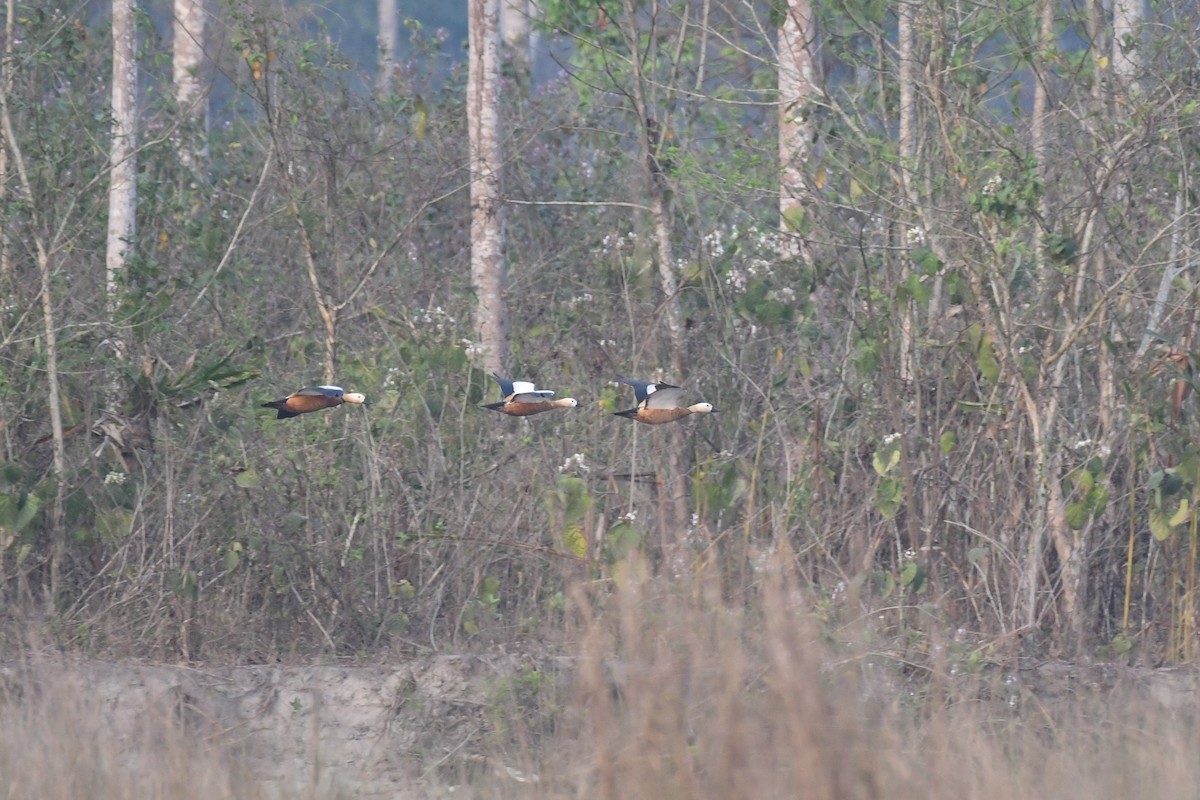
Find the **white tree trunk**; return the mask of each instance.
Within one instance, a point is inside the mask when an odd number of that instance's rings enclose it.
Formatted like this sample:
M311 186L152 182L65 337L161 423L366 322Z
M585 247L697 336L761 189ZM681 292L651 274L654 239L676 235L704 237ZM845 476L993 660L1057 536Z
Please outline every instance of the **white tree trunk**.
M1113 18L1113 35L1111 59L1113 74L1123 82L1132 82L1139 64L1139 56L1137 45L1140 34L1140 25L1145 15L1145 7L1144 0L1113 0L1112 8Z
M398 39L398 25L397 0L378 0L378 45L379 53L377 87L378 94L382 96L389 94L392 88L392 82Z
M499 126L500 75L499 44L500 0L469 0L469 65L467 103L471 181L471 273L477 301L476 328L483 351L484 368L490 372L506 372L509 359L508 316L505 297L506 277L504 213L500 170L502 159Z
M513 56L522 60L527 64L530 63L530 20L531 4L530 0L503 0L501 23L502 38Z
M779 95L779 147L780 181L779 208L781 228L785 232L793 231L809 193L803 172L811 154L812 124L803 116L806 104L815 91L812 43L816 35L811 6L807 0L788 0L787 13L777 32L778 50L777 80Z
M195 146L185 142L180 149L181 161L190 168L195 169L207 159L206 136L208 130L207 95L202 75L204 56L206 16L203 0L174 0L173 78L178 106L182 115L194 123L192 135L199 132L201 145Z
M112 89L112 137L110 149L111 163L106 261L106 308L109 327L108 336L114 357L122 360L126 357L124 334L119 328L118 316L123 294L123 276L133 247L136 233L137 115L136 30L134 18L134 0L113 0L112 10L113 60ZM119 382L116 370L112 370L109 377L107 402L111 408L120 402Z

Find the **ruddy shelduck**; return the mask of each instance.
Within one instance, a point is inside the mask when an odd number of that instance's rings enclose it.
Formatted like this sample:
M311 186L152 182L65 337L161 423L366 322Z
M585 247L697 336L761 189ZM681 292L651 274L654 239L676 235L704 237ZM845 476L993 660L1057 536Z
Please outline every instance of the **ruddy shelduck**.
M685 390L677 386L660 382L650 382L618 376L617 380L634 388L637 404L635 408L617 412L615 415L629 418L645 424L662 424L678 420L693 414L705 414L719 411L709 403L703 402L683 407L680 402Z
M342 387L329 385L306 387L284 398L262 404L262 407L276 409L278 413L276 419L288 418L337 406L345 403L366 405L367 401L363 394L356 392L345 392Z
M519 380L515 381L493 374L501 389L502 398L499 402L486 404L481 407L512 416L527 416L559 408L573 408L578 406L578 402L573 398L552 399L556 392L549 390L538 390L533 382Z

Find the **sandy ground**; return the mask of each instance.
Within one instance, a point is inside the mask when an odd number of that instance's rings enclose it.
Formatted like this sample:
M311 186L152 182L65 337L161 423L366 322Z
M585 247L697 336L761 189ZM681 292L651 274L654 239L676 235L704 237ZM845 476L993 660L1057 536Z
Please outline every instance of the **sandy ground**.
M504 757L503 737L495 734L525 711L507 692L513 677L535 671L563 686L569 681L569 663L552 660L535 667L527 658L437 655L392 666L251 666L204 668L70 660L0 664L0 691L10 707L47 693L80 698L76 714L117 749L132 769L154 769L138 759L154 758L155 747L146 747L146 731L179 730L186 746L208 748L266 790L267 797L428 798L470 795L470 790L452 792L461 782L526 781L530 774L520 771L519 756ZM1193 711L1200 673L1190 668L1152 670L1104 665L1088 666L1044 663L977 678L982 693L1006 706L1021 704L1051 713L1077 699L1100 698L1151 705L1172 712ZM167 720L173 725L153 725L154 720Z

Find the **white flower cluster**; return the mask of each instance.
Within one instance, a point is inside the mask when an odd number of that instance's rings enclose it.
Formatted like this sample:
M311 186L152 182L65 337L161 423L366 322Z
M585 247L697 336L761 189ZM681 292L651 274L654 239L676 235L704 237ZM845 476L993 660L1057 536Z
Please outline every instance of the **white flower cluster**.
M586 474L590 472L590 467L586 462L584 453L575 453L567 458L565 462L558 467L558 472L563 473L576 472L582 474Z
M574 309L580 305L591 303L593 300L593 295L589 292L586 291L571 298L566 305L572 309Z
M417 327L426 329L438 334L442 334L451 331L456 323L456 319L440 306L418 309L413 312L413 320Z
M486 351L483 345L464 338L460 342L465 354L469 359L473 359L483 354Z
M124 472L111 471L105 476L104 483L107 485L124 485L129 477Z
M910 227L906 232L906 238L908 245L913 247L923 245L926 241L926 236L924 230L919 226Z
M599 247L593 249L593 255L606 256L614 253L618 255L632 252L638 240L638 234L634 231L630 231L623 235L610 233L604 236Z
M902 434L898 432L896 433L892 433L884 436L882 441L885 446L893 443L901 438Z
M750 282L756 278L770 278L773 273L773 265L785 242L778 232L761 230L755 224L745 229L733 226L727 229L717 229L704 236L701 245L702 253L714 262L729 259L734 261L725 278L726 286L739 294L745 292Z
M998 174L995 174L990 177L983 187L981 194L985 196L994 196L1002 186L1003 182L1003 178Z

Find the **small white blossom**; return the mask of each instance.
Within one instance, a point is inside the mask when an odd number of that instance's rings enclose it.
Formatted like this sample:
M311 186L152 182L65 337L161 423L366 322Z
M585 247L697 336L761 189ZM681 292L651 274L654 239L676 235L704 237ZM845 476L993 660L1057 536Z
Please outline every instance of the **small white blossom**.
M901 438L902 434L897 432L886 435L883 438L883 445L889 445Z
M586 474L590 472L590 467L585 460L585 454L581 453L575 453L567 458L565 462L558 467L558 471L562 473L577 472L581 474Z
M104 483L107 485L124 485L129 477L124 473L115 471L111 471L105 476Z

